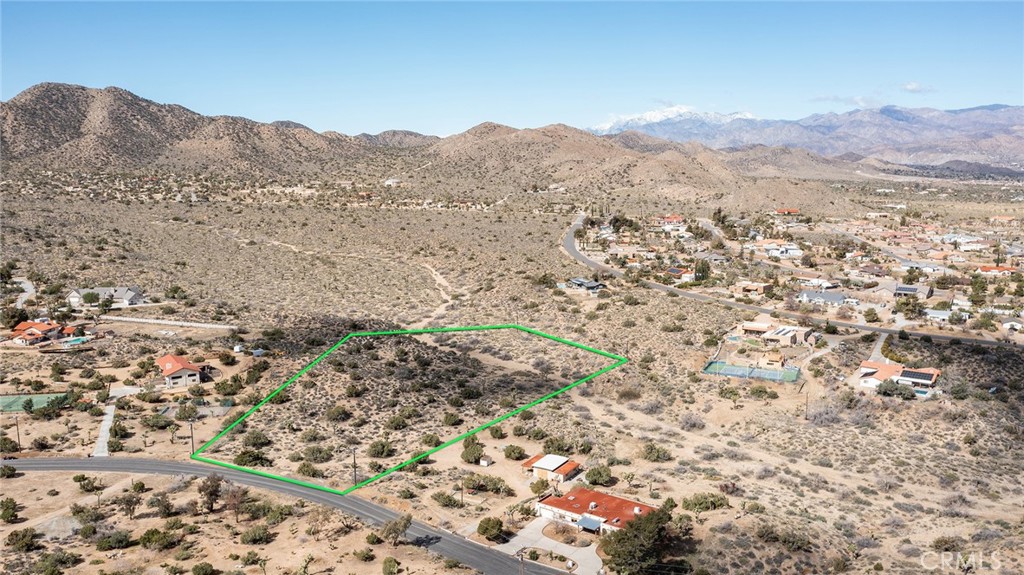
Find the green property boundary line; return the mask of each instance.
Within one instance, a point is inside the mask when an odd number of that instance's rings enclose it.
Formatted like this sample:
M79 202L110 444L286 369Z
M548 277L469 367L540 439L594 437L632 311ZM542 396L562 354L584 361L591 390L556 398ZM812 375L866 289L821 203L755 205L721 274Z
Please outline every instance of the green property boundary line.
M317 357L214 437L205 443L189 457L194 460L230 469L306 487L338 495L345 495L393 473L405 467L550 399L568 391L579 385L611 371L627 363L628 358L529 328L514 324L453 327L350 333ZM348 341L357 337L387 336L495 330L514 329L615 360L615 362L562 388L541 397L445 442L440 445L343 490L334 489L326 486L286 477L200 456L207 449L278 394Z

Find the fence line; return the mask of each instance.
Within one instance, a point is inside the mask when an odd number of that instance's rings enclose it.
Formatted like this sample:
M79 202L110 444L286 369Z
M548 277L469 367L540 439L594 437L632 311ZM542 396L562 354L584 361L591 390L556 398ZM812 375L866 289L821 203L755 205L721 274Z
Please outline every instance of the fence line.
M179 321L173 320L162 320L146 318L136 318L104 315L100 315L99 319L118 322L139 323L180 327L190 327L212 329L220 329L235 330L239 328L235 325L204 323Z

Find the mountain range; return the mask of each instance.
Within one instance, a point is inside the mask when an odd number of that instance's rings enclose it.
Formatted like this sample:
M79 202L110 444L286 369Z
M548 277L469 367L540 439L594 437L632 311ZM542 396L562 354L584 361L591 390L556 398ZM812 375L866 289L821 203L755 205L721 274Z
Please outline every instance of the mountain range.
M688 107L678 106L626 118L594 127L590 130L597 135L608 135L632 130L660 138L681 142L696 142L718 149L731 149L753 145L780 146L805 149L824 156L838 156L851 153L895 163L911 165L940 165L949 162L966 162L1019 169L1024 165L1024 107L995 104L966 109L944 110L890 106L841 113L817 114L798 120L777 120L757 119L746 113L722 114L693 112Z
M177 105L156 103L116 87L100 89L48 82L31 87L0 106L0 158L2 170L35 169L138 172L214 173L269 178L284 176L365 179L396 177L450 194L529 188L557 183L595 191L642 187L688 194L715 189L749 190L750 178L858 179L887 172L903 174L933 174L848 151L831 158L795 147L764 146L744 141L741 145L718 150L693 141L678 142L646 133L684 122L731 131L739 123L766 122L738 116L695 115L683 110L642 118L635 130L618 131L622 126L608 126L609 134L601 135L560 124L534 129L519 129L487 122L459 134L443 138L399 130L351 136L332 131L318 132L291 120L264 123L233 116L206 116ZM1007 117L1020 117L1021 108L991 107L943 114L959 117L962 133L989 125L988 136L975 138L975 151L987 149L985 143L1002 139L1008 145L994 148L1008 158L1021 141L1020 126L1006 134ZM858 112L833 117L830 123L820 116L817 131L851 139L852 122L838 120L858 114L863 125L880 112ZM941 176L973 176L991 172L986 162L956 158L943 166ZM921 113L900 115L889 109L886 121L913 125ZM1019 177L1019 170L1003 170L1002 176ZM812 128L789 126L793 134ZM958 142L950 136L945 144Z

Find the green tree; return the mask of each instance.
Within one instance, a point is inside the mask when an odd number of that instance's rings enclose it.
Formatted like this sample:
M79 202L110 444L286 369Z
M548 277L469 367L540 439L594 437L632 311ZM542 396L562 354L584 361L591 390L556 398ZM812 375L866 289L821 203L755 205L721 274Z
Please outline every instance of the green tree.
M118 506L119 510L127 516L131 521L134 517L134 514L138 507L142 501L141 497L135 493L128 493L114 498L114 503Z
M82 299L83 303L90 305L94 305L100 302L100 296L98 292L90 291L83 294Z
M383 575L397 575L399 571L399 563L394 557L390 557L390 556L385 558L382 564L382 571Z
M387 522L383 524L380 530L380 537L384 540L390 542L393 546L397 546L399 542L411 525L412 521L412 514L405 514L395 519Z
M521 446L515 445L507 445L504 450L504 454L507 459L514 460L520 460L524 459L526 455L524 450Z
M611 481L612 477L610 468L605 465L599 465L588 470L586 474L586 479L589 484L596 485L607 486Z
M503 523L500 518L492 517L485 517L478 523L477 533L489 540L494 541L498 540L503 535Z
M223 477L218 474L212 474L200 483L198 490L207 512L212 512L217 502L221 496L223 483Z
M670 498L663 506L653 512L635 517L622 528L607 535L602 538L602 548L608 555L607 565L614 571L622 575L636 575L644 573L657 564L669 541L670 533L667 527L671 520L671 512L675 505Z
M711 274L711 267L709 261L701 259L696 262L694 270L694 278L696 282L703 282L710 278Z

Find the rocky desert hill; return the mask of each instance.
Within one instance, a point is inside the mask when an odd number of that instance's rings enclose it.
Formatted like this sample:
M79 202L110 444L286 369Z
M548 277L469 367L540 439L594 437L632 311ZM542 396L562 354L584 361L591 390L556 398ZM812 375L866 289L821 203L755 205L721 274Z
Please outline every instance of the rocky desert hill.
M858 170L873 170L862 163L823 158L808 152L759 147L720 152L696 143L675 143L632 131L605 137L561 124L523 130L487 122L445 139L399 130L351 136L332 131L319 133L291 120L262 123L239 117L202 115L180 106L156 103L119 88L96 89L48 82L28 89L0 106L0 142L5 170L31 169L140 172L206 173L256 178L327 177L362 180L373 186L391 176L403 181L403 187L427 192L435 198L484 198L494 201L515 192L561 187L590 196L586 201L622 194L653 192L670 201L702 203L711 198L741 207L770 208L777 192L814 195L819 186L797 188L785 179L794 177L814 179L861 179ZM786 203L800 202L795 196Z

